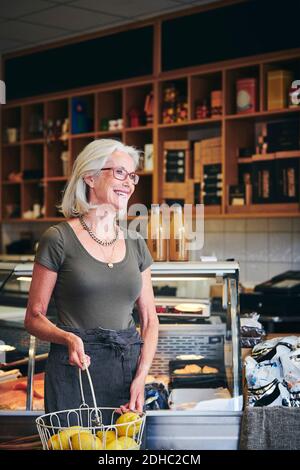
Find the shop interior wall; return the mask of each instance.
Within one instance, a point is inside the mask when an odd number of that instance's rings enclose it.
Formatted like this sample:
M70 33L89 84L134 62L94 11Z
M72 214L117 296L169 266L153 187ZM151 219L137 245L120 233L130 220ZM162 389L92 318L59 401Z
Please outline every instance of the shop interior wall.
M220 260L234 258L240 263L242 283L250 287L273 276L288 270L300 270L300 218L262 218L258 219L209 219L204 222L204 245L202 250L190 251L190 260L199 260L201 256L215 255ZM19 238L23 232L32 232L34 240L38 240L42 234L51 224L36 222L23 222L19 224L2 224L2 253L6 253L6 245Z

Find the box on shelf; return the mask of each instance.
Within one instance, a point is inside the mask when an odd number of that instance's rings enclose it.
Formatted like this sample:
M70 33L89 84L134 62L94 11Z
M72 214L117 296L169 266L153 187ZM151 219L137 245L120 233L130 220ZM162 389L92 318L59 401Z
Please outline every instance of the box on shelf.
M211 116L212 118L221 116L223 111L223 105L222 100L223 102L223 97L222 90L214 90L212 91L211 92Z
M242 206L246 204L246 194L245 185L241 184L239 185L229 185L229 205L236 206Z
M290 87L293 80L293 73L288 70L273 70L268 72L267 79L267 109L270 110L280 109L284 108L288 106L289 94Z
M282 119L266 123L266 133L268 153L280 151L299 150L300 146L300 126L299 119Z
M257 109L257 98L256 100L257 92L257 82L256 78L245 78L237 80L236 85L236 112L239 114L243 113L243 114L255 112Z

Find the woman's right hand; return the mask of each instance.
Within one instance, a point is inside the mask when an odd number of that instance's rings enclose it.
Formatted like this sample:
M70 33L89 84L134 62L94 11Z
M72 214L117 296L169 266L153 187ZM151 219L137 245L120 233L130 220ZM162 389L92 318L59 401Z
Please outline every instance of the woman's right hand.
M85 354L84 347L84 345L82 339L76 335L72 333L69 333L67 341L68 350L69 354L69 361L70 365L77 366L83 370L87 367L89 367L91 361L89 356Z

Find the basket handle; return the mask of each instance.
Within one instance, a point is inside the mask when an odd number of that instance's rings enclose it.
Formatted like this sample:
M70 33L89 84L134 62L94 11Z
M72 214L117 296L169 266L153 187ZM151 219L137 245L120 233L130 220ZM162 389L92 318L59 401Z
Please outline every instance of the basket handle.
M84 364L84 370L86 371L89 383L93 401L95 412L96 418L95 423L96 421L96 425L101 425L101 422L99 413L96 400L94 389L90 373L86 364L85 362ZM82 371L80 367L79 370L79 380L82 403L83 406L88 406L85 400L84 391L83 393L82 375Z

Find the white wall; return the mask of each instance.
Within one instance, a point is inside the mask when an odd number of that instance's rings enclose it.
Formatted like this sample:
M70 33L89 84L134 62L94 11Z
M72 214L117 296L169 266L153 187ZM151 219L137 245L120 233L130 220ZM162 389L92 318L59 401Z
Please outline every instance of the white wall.
M224 220L211 219L205 221L205 233L204 246L202 250L197 252L192 253L192 259L199 259L200 254L207 255L214 254L220 259L234 258L240 263L241 273L241 281L250 285L258 283L287 270L300 270L300 218L263 218L261 219L240 219L236 220L232 219Z

